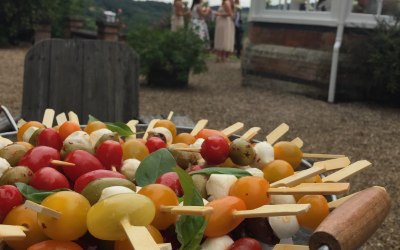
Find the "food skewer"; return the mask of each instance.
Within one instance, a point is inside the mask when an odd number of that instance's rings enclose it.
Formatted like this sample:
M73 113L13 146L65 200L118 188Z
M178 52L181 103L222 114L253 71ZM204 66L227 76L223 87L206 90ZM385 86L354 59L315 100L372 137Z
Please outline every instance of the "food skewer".
M1 240L23 240L26 236L25 232L29 229L23 226L10 225L6 225L2 224L1 226L0 224L0 244L1 242Z
M328 154L324 154L308 153L303 153L303 158L329 158L327 159L334 158L341 158L346 156L344 155Z
M191 136L196 136L200 130L202 130L207 125L208 121L209 120L203 119L202 119L198 121L190 133Z
M160 119L155 119L151 120L143 136L143 139L146 140L147 140L147 138L149 135L149 131L153 129L155 125Z
M42 119L42 124L46 126L48 128L52 128L53 124L53 120L54 120L55 113L54 109L51 109L49 108L45 110L43 120Z
M309 247L304 245L298 245L282 244L277 244L277 246L276 244L272 250L309 250Z
M232 135L243 128L244 126L244 124L240 122L238 122L220 131L222 132L222 133L228 137Z
M322 182L326 183L329 182L339 182L344 180L354 175L365 168L371 165L370 161L365 160L361 160L354 163L346 167L339 170L332 174L327 176L327 177L322 178Z
M300 149L303 147L304 143L299 137L297 137L291 141L293 143Z
M349 190L350 184L348 183L303 183L293 187L283 187L275 188L277 187L269 188L268 193L271 194L279 194L283 195L292 194L301 194L299 195L316 194L328 195L335 194L341 194L345 193ZM327 185L327 184L331 184L332 185Z
M49 162L53 165L58 166L74 166L77 164L73 163L64 161L56 160L52 160Z
M240 138L245 140L247 141L251 141L257 134L261 129L260 127L253 127L251 128L244 133Z
M174 112L172 111L170 111L168 116L167 119L168 120L170 121L172 118L174 114Z
M340 169L344 168L350 165L351 162L350 161L348 157L343 157L339 158L322 161L316 162L312 165L315 166L322 166L326 168L326 171L328 171Z
M272 145L289 130L289 126L287 124L283 123L276 128L270 133L266 136L266 141L270 144Z
M130 218L124 217L120 222L120 223L124 230L132 246L135 250L160 250L160 248L156 242L154 240L146 228L147 227L141 226L134 226L130 224L129 219Z
M129 138L137 139L136 138L136 134L137 130L136 129L136 125L140 122L137 120L132 120L128 121L127 125L131 130L133 133L133 135L130 135Z
M17 123L17 127L20 128L26 123L28 123L23 119L19 119Z
M44 214L48 216L53 218L58 219L61 217L61 213L57 211L44 206L38 204L28 200L26 200L24 204L25 207L34 211L38 213Z
M65 122L67 121L67 118L64 112L61 113L56 116L57 125L58 124L60 126Z
M79 124L79 119L77 115L77 114L72 111L69 111L68 114L69 121L75 122L75 123L79 125L80 123Z

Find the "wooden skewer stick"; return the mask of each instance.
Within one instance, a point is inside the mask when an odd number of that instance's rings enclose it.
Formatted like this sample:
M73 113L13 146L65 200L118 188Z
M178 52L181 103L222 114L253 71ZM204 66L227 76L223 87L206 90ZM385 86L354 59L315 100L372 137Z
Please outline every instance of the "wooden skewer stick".
M190 133L190 135L195 136L197 135L199 131L206 127L206 126L208 122L208 120L204 119L200 120L199 120Z
M280 216L295 215L301 213L307 212L308 210L311 206L310 204L282 204L280 205L265 205L255 209L249 210L238 210L233 212L233 217L248 218L264 217L275 216Z
M44 214L48 216L53 218L58 219L61 217L61 213L57 211L46 207L33 202L28 200L26 200L24 204L25 207L32 210L37 212L38 213Z
M7 225L2 225L4 224L0 225L0 240L23 240L26 236L25 232L23 231L28 231L28 228L24 227L25 226Z
M283 244L277 244L277 246L276 244L272 250L309 250L309 247L304 245L299 245Z
M297 137L291 141L293 143L299 148L301 149L303 147L304 143L299 137Z
M79 125L80 123L79 124L79 119L77 115L77 114L72 111L69 111L68 114L69 121L75 122L75 123Z
M20 128L27 122L23 119L19 119L17 123L17 127Z
M278 187L282 186L291 187L295 186L299 184L304 180L311 177L322 173L326 171L326 168L322 166L315 166L310 168L294 174L294 175L286 177L287 178L282 179L271 184L270 187Z
M326 159L334 158L338 158L345 157L345 155L341 155L327 154L321 154L307 153L303 153L303 158L328 158Z
M326 168L326 171L328 171L345 168L345 167L349 166L351 162L350 161L348 157L343 157L339 158L322 161L316 162L312 165L315 166L321 166Z
M322 182L339 182L347 179L359 172L372 164L368 161L366 160L362 160L354 163L350 165L349 166L337 171L334 173L322 179Z
M278 194L282 195L293 194L302 194L300 195L315 194L327 195L336 194L341 194L345 193L349 190L350 184L348 183L302 183L302 184L292 187L269 188L268 192L271 194ZM331 185L326 185L329 184Z
M54 109L46 109L44 113L44 118L43 116L42 124L43 124L48 128L52 128L53 124L53 120L54 120L55 113Z
M147 140L148 134L149 136L149 131L153 129L155 125L159 120L160 119L154 119L152 120L151 120L143 136L143 139L146 140Z
M52 165L59 166L75 166L75 163L72 163L64 161L57 160L53 160L50 162Z
M136 139L136 133L135 135L136 131L137 133L136 126L139 122L138 120L130 120L127 124L127 125L131 130L134 134L129 136L129 138L132 138Z
M248 141L252 140L257 134L261 129L260 127L253 127L251 128L243 134L240 138L245 140Z
M65 113L61 113L57 115L56 118L57 124L60 126L65 122L67 121L67 117L66 117Z
M146 227L142 226L132 226L129 221L130 220L126 217L120 221L120 223L124 230L134 250L160 250L160 248L154 240L151 235L148 231Z
M328 205L329 209L332 210L338 207L351 198L355 195L359 193L360 192L356 192L356 193L351 194L343 197L339 199L329 202ZM386 189L384 187L378 186L374 186L374 187L380 188L386 192Z
M273 144L289 130L289 126L287 124L283 123L281 124L266 136L266 141L270 144L272 145Z
M205 216L212 213L213 212L213 208L212 207L202 206L161 206L160 209L163 212L168 212L173 214L186 215L192 215Z
M244 124L240 122L238 122L222 130L221 132L228 137L235 133L236 132L240 130L244 127Z
M174 112L172 111L170 111L168 116L167 119L167 120L171 120L174 114Z
M202 148L191 148L187 147L189 148L185 148L181 147L183 148L173 148L173 150L180 151L189 152L200 153L201 149Z

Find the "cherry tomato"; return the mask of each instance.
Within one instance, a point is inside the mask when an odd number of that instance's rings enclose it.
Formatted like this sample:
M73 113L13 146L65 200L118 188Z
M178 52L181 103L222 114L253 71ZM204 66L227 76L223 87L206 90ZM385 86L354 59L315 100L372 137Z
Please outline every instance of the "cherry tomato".
M53 168L48 167L44 167L36 171L33 175L29 183L31 186L37 189L44 190L52 190L56 189L65 188L69 189L70 187L69 183L66 177L55 169Z
M146 157L149 155L149 151L144 142L139 139L130 139L124 143L123 146L123 160L130 159L130 158L137 159L141 161Z
M227 196L222 198L211 201L206 206L213 208L213 213L209 216L207 225L204 234L208 237L217 237L222 236L228 233L238 226L244 219L242 218L236 218L232 216L234 211L239 210L246 210L246 206L243 200L239 198L232 196Z
M18 165L22 166L26 166L32 170L34 172L35 172L41 168L46 167L54 167L51 163L52 160L60 160L60 153L56 149L46 146L39 146L31 149L21 158Z
M76 240L85 234L87 230L86 218L90 207L89 201L83 196L78 193L71 191L60 191L47 197L43 200L41 205L57 211L61 213L60 219L55 219L45 214L38 214L38 223L41 227L43 231L49 238L57 240Z
M264 178L271 183L278 181L289 176L293 175L294 173L293 167L287 162L283 160L274 160L262 167L262 170L264 174Z
M163 127L168 129L171 133L173 138L175 138L177 134L177 131L176 126L172 121L164 119L165 120L161 120L157 121L154 127Z
M83 250L83 248L81 247L76 243L69 241L52 240L49 240L38 243L37 243L28 248L27 250Z
M76 165L74 166L67 166L63 167L63 171L68 178L72 181L74 181L82 175L89 172L96 170L103 169L105 169L101 162L94 156L87 152L82 150L76 150L70 153L69 153L65 159L66 162L74 163Z
M328 202L327 201L324 196L320 195L305 195L296 203L301 204L308 204L306 203L312 204L310 208L307 212L299 214L297 216L298 221L300 225L301 226L310 230L315 230L322 221L328 216L329 212Z
M261 177L251 176L246 176L237 180L231 187L229 191L229 195L237 197L241 199L245 202L247 209L254 209L269 203L269 193L268 195L269 183L265 179Z
M122 147L120 143L115 141L109 140L107 140L100 144L96 151L95 155L100 161L106 169L111 170L113 166L118 170L120 169L122 161L123 153Z
M295 170L298 167L302 159L303 155L301 150L294 143L286 141L282 141L277 143L273 146L274 150L274 158L279 160L283 160L287 161Z
M89 122L85 128L84 131L90 135L93 132L100 129L107 128L106 124L100 121L92 121L94 122Z
M167 145L164 141L164 140L158 137L153 136L148 139L146 143L146 147L147 147L150 153L157 151L159 149L168 147L167 146Z
M0 187L0 223L1 223L13 207L17 206L23 203L23 197L19 190L14 186L12 185L3 185L1 186Z
M163 174L156 179L155 183L162 184L169 187L169 188L173 190L178 197L181 197L183 194L183 190L180 183L178 174L175 172L168 172Z
M227 250L262 250L262 247L260 243L256 240L252 238L245 237L235 241Z
M60 151L63 145L63 142L60 135L54 129L50 128L47 128L40 132L37 138L37 146L46 146L51 147L59 151Z
M179 143L184 143L189 145L194 143L196 140L196 138L188 133L181 133L179 134L175 137L173 142L174 144Z
M207 137L202 144L200 153L209 165L215 165L223 163L228 157L229 155L229 145L227 141L221 136L217 135L213 135L208 137Z
M150 184L140 189L138 193L146 196L152 200L154 204L156 209L156 213L154 218L151 224L158 229L163 230L167 228L171 225L174 224L177 219L177 215L168 212L164 212L160 211L160 206L170 206L168 205L176 206L179 204L177 196L174 191L170 188L164 185L160 184Z
M60 126L58 130L59 134L61 137L63 141L71 134L74 132L79 131L81 130L80 125L76 123L71 121L66 121Z
M104 170L100 169L101 170L97 170L91 171L82 175L77 179L76 180L74 184L74 191L81 193L82 190L92 181L101 178L105 178L109 177L114 178L119 178L126 179L126 177L122 174L118 172L108 170Z
M209 136L218 135L223 137L228 142L230 142L229 138L224 134L220 131L217 130L204 128L197 133L195 137L197 139L201 138L205 139L209 137Z
M28 128L33 127L41 128L45 128L45 126L41 123L37 121L29 121L21 126L18 130L17 135L17 139L18 141L22 141L23 137L23 135L26 131Z

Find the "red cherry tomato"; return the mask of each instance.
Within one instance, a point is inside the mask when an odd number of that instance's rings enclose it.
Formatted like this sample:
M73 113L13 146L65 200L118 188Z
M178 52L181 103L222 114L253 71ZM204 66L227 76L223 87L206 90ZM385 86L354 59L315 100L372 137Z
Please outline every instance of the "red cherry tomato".
M223 163L228 157L229 155L229 146L228 142L224 139L224 137L217 135L212 135L208 137L207 137L202 144L200 153L209 165L215 165Z
M80 176L75 182L74 186L74 190L79 193L92 181L101 178L105 178L109 177L114 178L119 178L126 179L126 177L122 174L121 173L108 170L96 170L89 172Z
M9 212L14 207L19 205L23 203L23 197L19 190L14 186L12 185L3 185L1 186L0 187L0 223L2 223L4 219Z
M111 170L113 166L117 168L118 169L120 169L122 161L123 155L123 150L121 144L118 142L110 140L107 140L100 144L100 145L97 149L95 155L100 161L106 169Z
M39 146L33 148L26 152L26 153L20 160L18 165L22 166L26 166L32 170L34 172L35 172L41 168L46 167L54 167L51 163L52 160L60 160L60 155L59 151L51 147L45 146Z
M175 172L168 172L161 175L161 176L156 179L156 183L165 185L169 187L175 192L178 197L181 197L183 194L183 190L180 183L178 174Z
M146 145L150 153L157 151L159 149L168 147L167 146L167 144L161 138L154 136L148 139L145 145Z
M101 162L94 156L91 154L85 151L81 150L76 150L70 153L69 153L65 159L65 161L76 164L74 165L76 166L67 166L63 167L63 171L68 178L72 181L74 181L84 174L92 171L101 169L105 169Z
M63 141L62 141L61 137L58 132L51 128L45 128L38 136L37 141L37 145L40 146L46 146L51 147L59 151L60 151L63 145Z
M69 183L66 177L55 169L53 168L46 167L38 170L34 173L29 183L31 186L37 189L44 190L52 190L56 189L65 188L69 189L70 187Z
M260 243L256 240L255 239L246 237L247 238L242 238L238 240L237 240L226 250L262 250L262 247Z

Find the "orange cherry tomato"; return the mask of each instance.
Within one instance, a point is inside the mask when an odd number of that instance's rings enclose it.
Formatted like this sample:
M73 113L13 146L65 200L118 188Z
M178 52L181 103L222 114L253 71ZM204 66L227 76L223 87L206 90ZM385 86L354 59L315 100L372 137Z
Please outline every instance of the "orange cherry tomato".
M100 121L92 121L94 122L89 122L85 128L84 131L90 135L93 132L100 129L107 128L106 124Z
M65 121L59 128L59 132L58 130L60 137L61 135L62 140L65 140L68 136L74 132L79 131L81 131L80 125L76 123L71 121Z
M269 193L268 195L269 183L265 179L261 177L251 176L246 176L237 180L231 187L229 191L229 195L237 197L241 199L245 202L247 209L254 209L269 203Z
M145 144L141 140L137 139L129 139L122 145L123 151L123 160L130 159L132 158L141 161L146 157L149 155L149 151Z
M4 240L12 249L17 250L25 250L30 246L34 244L49 239L42 231L38 224L37 218L37 214L35 211L26 208L22 205L14 207L7 215L2 224L11 225L20 225L25 227L29 230L25 232L26 236L23 240Z
M23 135L26 131L28 128L33 127L41 128L45 128L45 126L41 123L37 121L29 121L21 126L18 130L17 135L17 139L18 141L22 141L23 137Z
M210 136L213 135L219 135L223 137L230 143L230 141L228 137L220 131L218 130L203 128L205 129L200 130L195 137L197 139L201 138L205 139Z
M83 248L81 247L76 243L69 241L49 240L45 241L43 241L39 243L33 245L26 250L83 250Z
M262 170L264 174L264 178L271 183L275 182L292 175L294 174L294 171L291 165L287 162L283 160L274 160L264 166L263 166Z
M145 227L147 228L147 229L157 244L165 243L164 242L163 237L159 230L154 227L155 226L149 225ZM114 247L114 250L134 250L130 243L128 239L123 239L125 240L115 241Z
M283 160L287 161L295 170L298 167L302 159L303 155L302 151L295 144L291 142L286 141L282 141L277 143L273 146L274 150L274 158L276 159Z
M194 143L196 140L196 138L188 133L181 133L177 135L175 136L177 137L174 137L173 143L184 143L189 145Z
M206 206L214 208L211 214L208 218L208 222L204 234L208 237L217 237L225 235L231 231L239 225L244 219L242 218L237 218L233 217L233 212L237 210L246 210L246 206L245 202L241 199L234 196L227 196L222 198L211 201Z
M157 122L154 127L163 127L168 129L171 133L173 138L175 138L177 134L177 131L176 126L172 121L164 119L165 120L161 120L157 121Z
M156 214L151 224L158 229L163 230L167 228L171 225L174 224L177 219L177 215L168 212L164 212L160 211L160 206L177 206L179 203L177 196L173 190L167 186L162 184L149 184L140 189L138 193L148 197L152 200L155 206L156 210Z
M304 228L311 230L315 230L322 221L328 216L329 212L328 202L327 201L324 196L320 195L305 195L296 203L301 204L307 204L307 203L311 204L311 206L309 210L305 213L298 214L297 217L299 224Z

